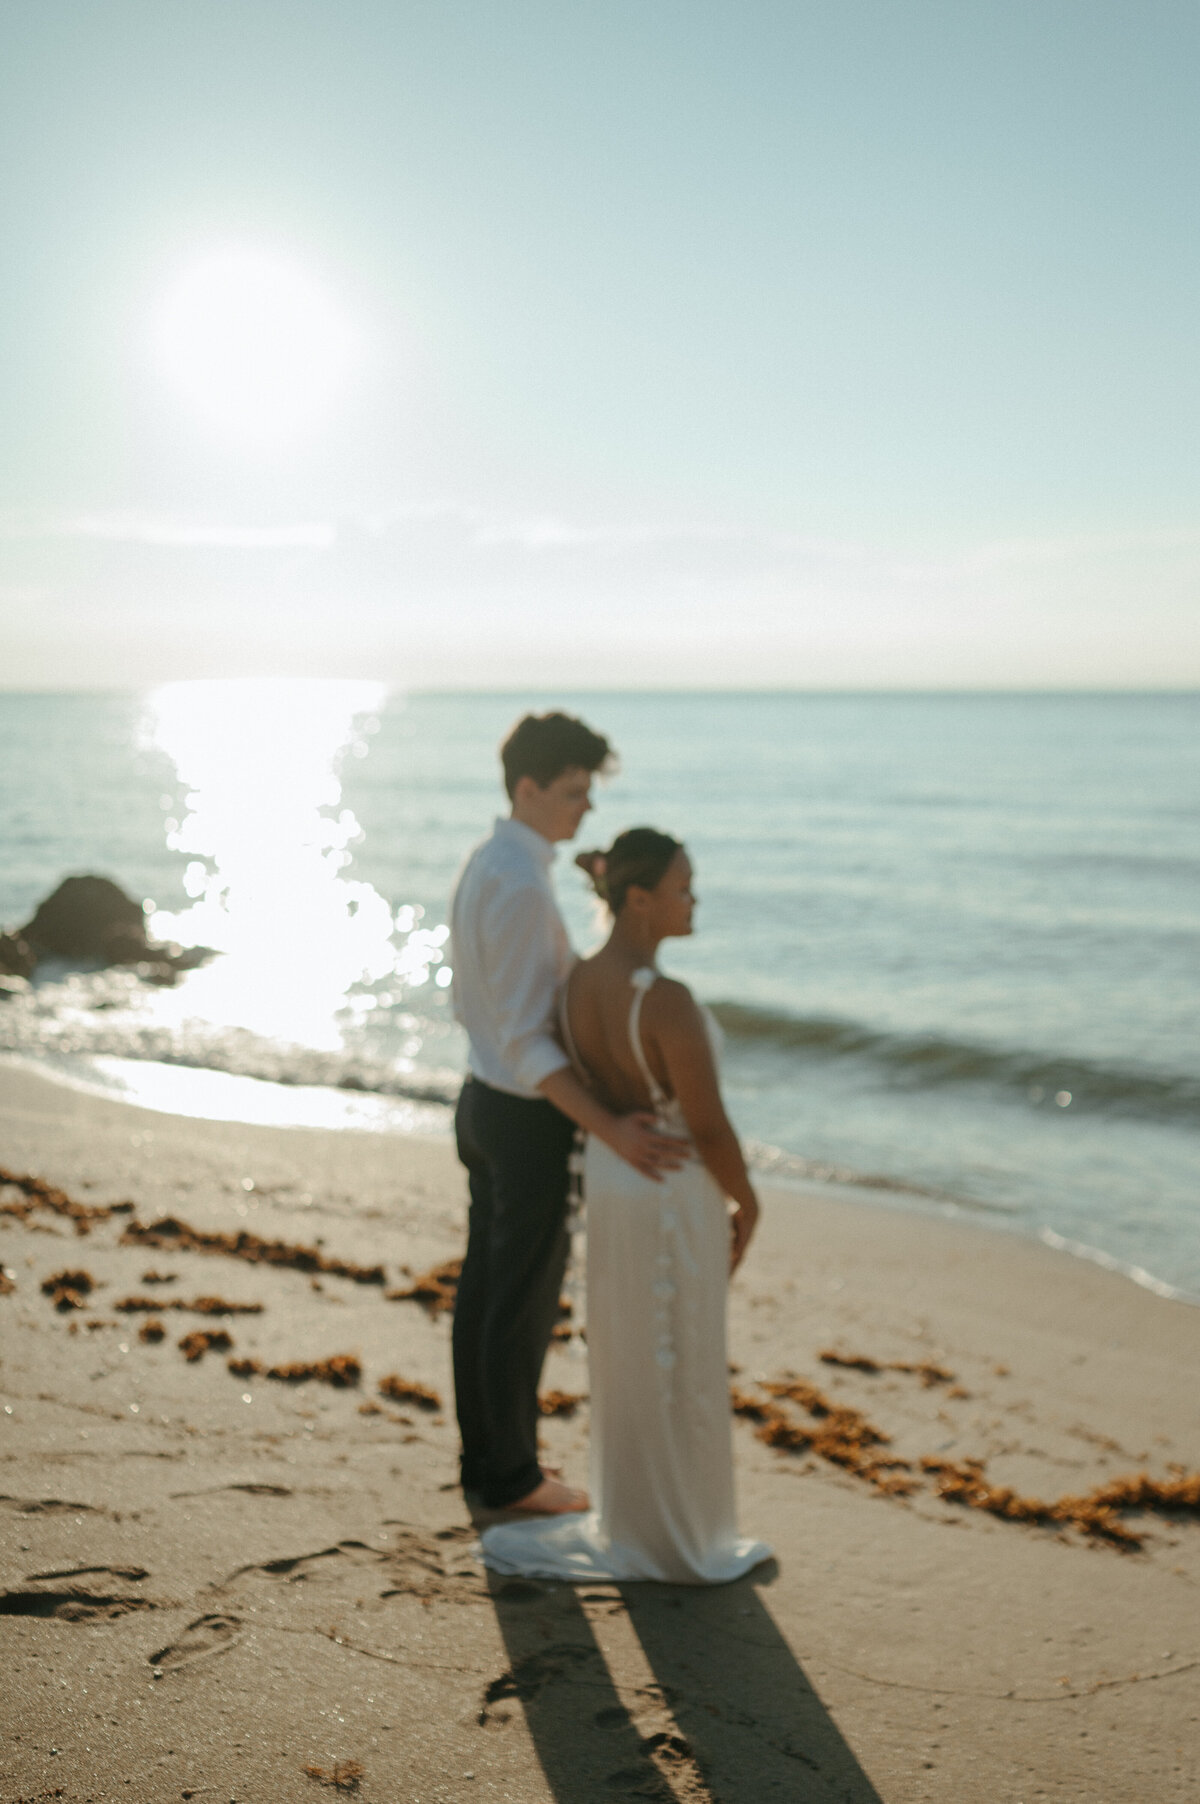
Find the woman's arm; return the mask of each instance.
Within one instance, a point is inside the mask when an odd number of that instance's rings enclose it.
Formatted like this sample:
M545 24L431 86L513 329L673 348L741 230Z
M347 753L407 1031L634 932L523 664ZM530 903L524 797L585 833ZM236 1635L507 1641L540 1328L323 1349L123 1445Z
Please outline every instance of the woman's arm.
M731 1270L735 1270L744 1255L759 1216L759 1204L748 1175L740 1144L724 1109L708 1035L700 1009L686 987L672 980L659 980L647 997L643 1012L644 1038L658 1049L672 1091L678 1101L699 1156L726 1196L733 1201Z

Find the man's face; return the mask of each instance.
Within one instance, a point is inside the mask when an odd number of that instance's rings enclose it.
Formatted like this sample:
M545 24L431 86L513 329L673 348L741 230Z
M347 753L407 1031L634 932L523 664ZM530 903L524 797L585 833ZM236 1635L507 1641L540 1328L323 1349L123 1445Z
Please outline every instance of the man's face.
M569 767L543 788L528 776L519 780L514 798L514 817L522 821L553 844L574 838L587 812L591 810L592 773L580 767Z

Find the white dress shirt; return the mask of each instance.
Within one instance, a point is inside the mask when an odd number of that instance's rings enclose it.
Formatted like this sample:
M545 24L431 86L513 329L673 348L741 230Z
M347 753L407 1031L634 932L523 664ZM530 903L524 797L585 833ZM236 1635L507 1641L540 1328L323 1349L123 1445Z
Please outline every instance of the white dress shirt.
M451 904L452 997L455 1017L465 1028L470 1039L469 1070L493 1088L526 1098L539 1097L538 1084L570 1062L555 1036L556 997L574 959L549 877L556 848L533 829L511 819L497 819L492 835L473 851L458 877Z

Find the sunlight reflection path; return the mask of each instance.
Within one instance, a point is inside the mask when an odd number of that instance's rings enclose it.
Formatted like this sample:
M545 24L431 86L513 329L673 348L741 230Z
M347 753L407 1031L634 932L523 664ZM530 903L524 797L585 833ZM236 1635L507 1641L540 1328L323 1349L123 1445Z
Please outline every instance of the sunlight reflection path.
M342 1043L338 1021L375 1005L375 997L353 995L355 985L375 983L397 971L396 929L405 939L399 958L407 981L442 958L435 945L416 945L412 909L403 909L394 923L390 904L370 885L348 875L361 830L352 812L342 806L336 763L341 756L365 756L386 691L381 684L349 681L239 680L172 683L149 698L148 730L154 742L171 758L187 791L183 820L167 822L169 847L190 856L184 883L195 904L175 915L156 915L155 933L215 947L224 954L186 984L187 1013L307 1047L333 1050Z

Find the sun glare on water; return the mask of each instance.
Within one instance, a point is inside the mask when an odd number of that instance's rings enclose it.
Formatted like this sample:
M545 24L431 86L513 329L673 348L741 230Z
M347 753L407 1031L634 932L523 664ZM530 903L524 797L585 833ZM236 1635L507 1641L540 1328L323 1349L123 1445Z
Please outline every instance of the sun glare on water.
M162 297L154 324L154 344L159 366L175 390L211 425L247 440L279 441L318 418L346 385L355 359L356 343L352 326L317 276L291 255L250 246L226 245L196 256L180 270Z
M385 690L371 681L245 681L169 683L152 695L148 723L153 742L169 755L187 789L183 819L170 825L168 844L190 857L184 881L194 905L182 915L157 914L155 930L219 948L225 956L192 976L179 1006L282 1041L332 1049L340 1043L339 1016L354 985L395 969L390 906L371 886L348 875L360 825L344 806L334 764L354 742L359 724L380 707Z
M366 834L344 796L342 780L370 754L388 691L378 681L282 678L176 681L145 695L137 738L149 769L173 766L175 782L160 794L166 850L180 860L181 905L153 908L149 925L155 939L211 948L217 954L170 987L148 986L127 972L91 974L66 995L56 1050L84 1053L104 1088L140 1105L219 1119L441 1132L445 1126L443 1097L457 1067L436 1060L458 1061L457 1041L446 1010L449 928L419 904L377 889L361 867ZM375 871L399 872L386 847Z

